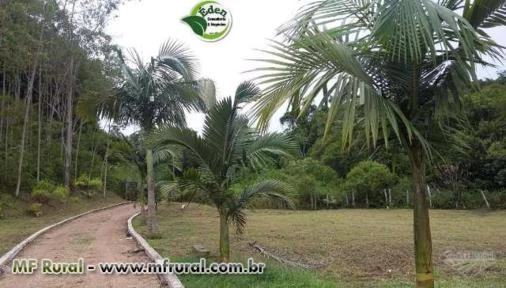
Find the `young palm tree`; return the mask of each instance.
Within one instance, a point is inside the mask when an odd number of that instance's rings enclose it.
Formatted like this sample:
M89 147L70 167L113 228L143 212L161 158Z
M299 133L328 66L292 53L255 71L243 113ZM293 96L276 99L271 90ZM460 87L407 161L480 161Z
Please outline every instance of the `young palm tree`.
M129 64L119 52L123 74L123 81L117 95L105 103L103 111L104 116L114 119L123 124L135 124L140 126L142 132L149 133L159 125L170 123L175 126L182 127L186 126L185 111L194 110L204 110L208 101L212 104L212 95L202 93L202 84L195 80L196 68L195 60L183 45L175 41L168 41L161 46L158 56L152 57L150 62L144 63L139 55L135 50L131 50ZM145 160L146 164L146 180L148 191L148 227L151 234L157 233L158 228L155 207L155 195L153 151L150 147L146 146ZM207 80L205 86L210 85Z
M258 134L256 130L249 128L247 118L239 113L240 106L258 93L258 89L250 83L245 82L238 87L233 102L230 97L220 101L207 113L202 137L194 131L175 127L166 127L158 130L152 135L153 142L162 145L174 144L183 147L188 151L187 156L192 158L198 165L198 169L187 169L178 181L179 189L205 194L214 204L217 208L220 216L220 260L228 263L230 255L229 232L229 224L234 222L240 234L243 230L246 219L243 211L250 199L260 196L268 196L292 206L291 201L280 192L287 191L287 186L279 181L269 180L258 183L247 188L239 194L235 194L230 188L237 178L241 169L245 167L258 168L274 161L280 157L288 157L296 151L296 144L282 134Z
M506 24L506 0L412 0L408 1L396 0L324 0L314 2L303 8L298 16L282 30L289 37L285 43L274 42L268 59L260 59L268 65L258 70L264 74L257 78L266 87L255 108L261 127L265 127L273 114L286 101L300 104L300 116L323 94L323 99L331 99L326 131L338 120L342 122L342 138L344 146L351 144L354 126L361 125L365 132L369 143L376 143L380 137L387 146L390 133L399 139L409 153L414 183L414 233L417 287L433 287L432 248L425 175L425 166L433 151L431 144L430 132L444 124L444 120L459 108L461 92L472 87L476 88L475 65L480 64L487 65L483 55L499 58L499 48L483 29Z

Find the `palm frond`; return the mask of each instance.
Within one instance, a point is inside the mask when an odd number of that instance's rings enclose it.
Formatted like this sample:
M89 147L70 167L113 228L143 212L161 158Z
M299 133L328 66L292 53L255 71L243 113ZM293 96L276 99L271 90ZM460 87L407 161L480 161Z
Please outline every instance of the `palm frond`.
M181 164L179 160L179 156L181 152L181 150L178 146L174 145L161 145L155 147L157 148L153 150L153 164L157 164L171 160L170 163L175 166L173 168L178 170L179 172L181 169Z
M260 128L265 130L273 113L286 103L299 103L298 114L302 115L320 98L329 99L330 103L325 136L336 122L341 120L343 149L351 144L355 126L360 125L365 129L367 143L376 143L380 138L387 142L392 132L400 140L408 144L415 139L429 155L432 148L424 138L424 132L433 120L440 121L454 109L458 108L461 94L476 81L475 64L487 64L481 57L486 53L497 58L497 45L485 35L480 36L470 23L452 9L462 9L463 0L441 0L439 5L431 0L413 1L388 0L382 1L355 1L324 0L314 2L302 10L292 24L293 28L298 31L296 37L291 37L287 43L274 42L265 59L258 59L266 65L254 71L262 74L255 79L263 89L254 106L254 116ZM336 27L324 28L332 23ZM349 31L357 34L353 38Z
M491 28L506 25L506 0L475 0L473 1L466 1L464 9L464 16L469 22L473 27L481 29L486 28Z
M222 168L219 164L219 160L213 150L204 139L198 135L195 131L187 128L182 128L171 126L163 126L151 133L147 138L146 142L156 148L168 145L177 145L187 149L190 157L196 161L202 169L206 170L209 175L214 175L216 182L219 182L220 169Z
M194 80L196 75L197 69L197 64L196 59L186 47L182 43L172 40L168 40L161 45L157 59L158 64L162 68L162 71L172 71L176 72L181 75L182 79L186 81L190 81Z
M128 51L130 57L124 59L122 51L118 52L122 67L123 80L116 94L101 105L100 115L111 117L123 124L138 124L145 130L150 130L158 125L169 123L182 127L186 125L185 112L195 110L202 111L205 107L205 102L201 96L199 83L195 81L196 65L195 59L184 45L176 41L170 40L161 46L159 55L151 58L150 62L144 63L140 54L134 49Z
M253 138L254 140L249 143L244 150L238 152L244 154L237 156L242 158L245 166L255 169L261 168L273 163L277 157L286 158L291 158L297 154L298 145L287 135L279 133L267 133L262 135L257 135Z
M287 35L289 39L297 41L300 36L305 34L310 26L315 26L323 28L330 32L347 26L339 33L342 35L362 34L371 28L374 14L374 6L373 1L367 0L321 0L314 1L302 7L292 21L281 27L279 33Z
M240 84L237 88L235 94L234 101L234 105L237 106L240 104L249 102L250 101L260 93L260 89L252 82L248 81L245 81Z
M252 199L256 197L267 197L283 204L288 208L293 209L294 207L294 203L286 194L293 190L293 188L283 182L274 180L267 180L246 188L240 195L238 199L232 203L229 209L228 219L234 223L236 227L236 231L238 234L242 234L246 223L246 218L243 210Z
M350 75L369 85L373 84L373 79L367 74L352 48L342 43L336 41L326 33L314 31L300 37L296 44L286 45L276 41L272 46L272 50L265 51L271 58L255 60L267 64L267 67L254 70L263 74L255 79L263 86L263 91L253 109L260 129L265 130L272 115L285 103L302 91L306 91L304 96L306 105L301 111L302 115L316 97L319 90L337 75L342 74Z

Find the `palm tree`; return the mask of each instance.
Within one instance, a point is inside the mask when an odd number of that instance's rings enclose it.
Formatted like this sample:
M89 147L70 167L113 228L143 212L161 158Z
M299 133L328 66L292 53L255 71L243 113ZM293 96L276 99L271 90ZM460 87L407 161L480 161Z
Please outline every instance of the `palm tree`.
M145 187L143 181L146 177L146 169L147 165L146 160L146 151L144 135L141 131L128 136L120 135L118 141L111 148L110 156L111 162L120 163L128 165L136 170L140 180L138 195L144 200ZM179 153L179 151L173 147L167 147L161 146L151 150L153 150L153 165L157 165L167 161L168 159L173 161L168 165L171 169L174 177L175 177L176 169L179 173L181 170L179 163L176 164L175 160ZM141 213L144 213L144 203L141 204ZM161 181L154 186L158 186L167 181ZM157 200L159 195L154 199Z
M207 102L212 103L213 95L202 93L200 82L195 81L196 67L195 59L190 55L189 51L178 42L169 40L161 46L158 56L152 58L148 63L144 63L141 57L135 50L130 51L129 63L124 59L123 54L119 51L123 79L120 89L113 99L106 101L102 112L105 117L112 118L125 125L132 124L139 125L143 133L148 133L158 126L167 123L179 127L186 127L185 111L196 110L200 111L205 109ZM158 232L155 207L155 193L154 174L153 151L151 147L146 146L145 160L146 164L146 180L148 191L148 226L150 235ZM206 86L213 85L205 81Z
M427 160L435 155L430 136L433 131L444 125L446 120L458 111L461 94L467 90L477 88L475 69L477 64L488 65L483 56L499 58L501 50L483 29L506 24L506 0L412 0L408 1L396 0L320 0L305 6L297 17L281 29L288 39L284 42L274 42L263 62L266 67L256 70L263 73L257 79L265 88L254 109L261 127L265 128L274 112L287 101L301 103L300 116L304 113L316 99L330 99L326 134L338 120L342 126L342 142L349 147L354 134L354 127L359 125L365 131L368 143L377 143L379 139L387 146L390 135L396 137L408 151L414 184L414 237L417 287L433 287L432 248L425 174Z
M291 201L281 193L288 190L287 186L281 182L272 180L267 180L248 187L238 195L231 190L231 185L237 180L241 170L245 167L258 168L270 163L282 157L289 157L296 149L296 145L286 136L278 133L260 135L257 131L248 127L248 119L239 113L240 106L252 97L258 94L258 90L252 83L244 82L238 87L233 102L230 97L221 100L209 111L205 119L203 135L199 135L193 130L174 127L166 127L156 131L152 136L153 142L159 145L177 145L186 149L188 157L198 164L198 169L187 169L180 178L177 185L180 190L202 193L216 206L220 216L220 240L219 245L221 261L228 262L230 255L229 232L229 223L235 223L238 233L242 233L246 219L243 210L252 198L260 196L271 197L292 206Z

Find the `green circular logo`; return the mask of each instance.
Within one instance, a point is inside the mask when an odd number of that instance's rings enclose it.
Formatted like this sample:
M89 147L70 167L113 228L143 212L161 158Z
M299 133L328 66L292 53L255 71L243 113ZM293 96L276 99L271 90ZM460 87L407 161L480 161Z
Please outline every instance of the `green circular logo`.
M228 9L216 1L203 1L196 5L191 11L190 15L181 20L190 26L194 33L198 35L202 40L214 42L222 39L227 35L231 28L232 24L232 15Z

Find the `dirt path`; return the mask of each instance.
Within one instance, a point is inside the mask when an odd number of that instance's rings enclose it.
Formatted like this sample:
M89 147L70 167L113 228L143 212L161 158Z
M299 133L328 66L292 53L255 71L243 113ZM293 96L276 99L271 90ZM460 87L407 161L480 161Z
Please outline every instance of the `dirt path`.
M102 262L150 262L143 252L131 253L137 248L135 240L126 237L126 223L128 218L136 212L132 205L123 205L118 207L95 213L82 217L42 235L20 253L16 258L33 258L39 261L44 258L50 259L57 262L76 262L80 258L84 259L85 266ZM74 288L91 287L103 288L107 287L130 288L160 287L160 283L155 275L104 275L97 271L93 272L87 272L83 275L47 275L41 274L39 269L31 275L7 274L0 277L0 287L19 288L46 288L69 287Z

